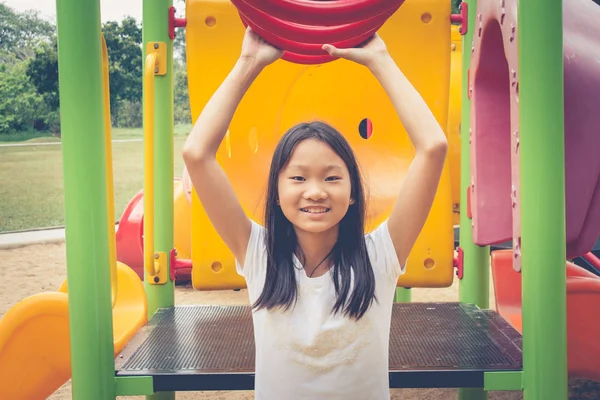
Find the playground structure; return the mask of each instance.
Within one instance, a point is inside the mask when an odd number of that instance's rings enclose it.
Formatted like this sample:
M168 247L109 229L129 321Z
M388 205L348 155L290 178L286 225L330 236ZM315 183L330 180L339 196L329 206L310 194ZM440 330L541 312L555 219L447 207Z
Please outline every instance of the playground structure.
M346 134L356 152L366 177L370 196L369 222L372 228L382 221L390 211L398 192L401 179L410 163L413 153L408 137L394 133L404 131L392 105L388 100L369 102L371 98L386 99L385 93L370 73L360 66L341 61L314 66L285 62L276 63L264 71L247 93L239 107L218 157L248 214L257 221L262 221L262 210L270 157L282 132L296 122L317 117L325 118ZM209 5L195 1L188 3L186 33L189 92L192 112L194 119L229 71L229 66L239 54L239 42L245 29L235 8L228 2L216 2ZM400 59L400 54L418 54L419 48L429 48L427 53L402 63L401 67L414 84L419 86L438 119L446 126L449 103L450 71L450 25L448 21L431 22L426 24L421 21L422 7L409 2L402 6L404 13L393 14L379 31L387 40L388 49ZM195 196L191 196L191 218L175 222L175 233L188 242L175 243L179 258L191 257L191 278L194 288L200 290L245 288L244 279L236 273L234 258L216 233ZM446 167L430 217L408 261L407 272L400 280L399 285L409 287L432 287L449 286L453 279L453 237L450 174ZM137 196L119 222L126 228L117 232L119 260L133 267L141 276L142 256L142 221L133 204L141 211L141 201ZM187 215L188 204L183 201L179 183L175 182L175 202L183 209L175 211ZM442 13L446 6L445 1L433 1L428 6L429 13ZM205 22L206 7L220 17L218 25L210 26ZM366 140L361 135L361 122L370 120L373 134ZM395 39L405 37L411 33L417 38L408 42ZM190 191L184 172L182 179L184 192ZM208 68L205 54L214 54ZM138 233L134 237L127 236L130 229ZM439 74L438 80L428 78ZM297 54L291 58L302 58Z
M451 27L451 57L448 61L448 49L438 45L447 42L447 33L439 28L423 32L424 40L412 47L426 46L436 49L437 54L412 67L413 75L419 78L436 99L447 97L447 78L450 83L449 111L442 110L444 103L440 104L440 119L447 119L447 129L450 146L446 176L450 176L450 187L443 181L438 203L447 215L438 215L430 220L423 237L426 244L421 246L421 254L427 252L427 256L419 255L417 250L413 251L409 264L412 268L410 274L402 278L401 285L416 287L421 282L433 283L428 275L437 274L440 269L423 269L423 260L427 258L444 265L443 277L436 278L443 287L452 281L452 249L449 245L451 232L448 220L448 202L452 201L452 224L458 225L458 207L460 203L460 108L462 39L456 26ZM245 287L245 282L235 271L234 261L205 216L198 217L203 212L198 202L192 203L192 188L185 168L181 178L174 179L174 243L178 258L174 267L175 280L184 282L191 279L196 289L235 289ZM131 267L143 278L143 189L132 198L122 214L116 236L118 260ZM381 168L374 173L381 175L394 175L381 160L381 150L388 145L387 140L394 126L381 133L380 126L387 126L397 119L394 111L388 107L379 117L382 122L377 126L370 125L379 135L365 143L361 136L361 119L352 122L344 127L354 133L349 139L354 142L354 148L364 148L368 153L361 158L365 171L374 171L373 164L381 164ZM251 116L260 110L249 109L245 117L235 118L239 122L231 131L249 132L247 136L239 135L227 140L222 157L232 165L232 176L243 176L246 159L240 158L239 149L234 156L230 156L231 148L236 145L244 152L245 143L235 142L247 140L250 147L259 147L257 131L276 128L255 126L255 121ZM190 91L192 106L198 114L210 95L210 89L222 78L226 68L217 72L219 76L203 74L199 76L195 71L205 69L199 63L195 69L190 67ZM224 4L225 10L219 10L227 19L222 18L215 34L233 58L239 46L239 38L244 26L237 26L237 16ZM259 208L261 182L249 179L236 178L237 190L255 211ZM193 66L200 62L192 55L218 51L213 48L194 48L202 42L191 38L203 38L203 22L188 25L188 35L191 41L188 61ZM283 64L266 79L266 86L273 78L283 82L283 77L312 73L313 69ZM377 86L369 76L362 76L371 83L360 88L352 86L347 89L347 98L372 96L371 90ZM382 32L388 38L388 45L394 46L393 39L406 34L393 24L400 16L393 16ZM310 93L310 87L306 87L306 78L297 81L288 79L290 86L277 87L281 97L297 93L299 85L304 85L303 89ZM450 76L426 83L427 76L449 65ZM274 147L277 134L264 139L272 141L265 144L261 136L260 147L267 146L266 154ZM439 261L431 257L431 243L445 243L444 248L435 248L433 253L444 254ZM387 205L392 203L397 182L393 182L394 187L386 187ZM313 78L309 82L313 88L322 84ZM341 110L347 110L353 105L338 103ZM409 143L403 142L402 146L410 157ZM194 262L201 267L192 270L192 253ZM192 232L203 239L193 241ZM262 88L252 91L260 97ZM263 107L264 101L251 100ZM408 161L402 161L402 168L408 167ZM369 110L370 120L374 119L373 110ZM399 152L392 149L391 153L397 158ZM263 161L262 170L266 172L267 163ZM344 77L356 71L344 72ZM339 98L344 98L344 94L338 93ZM224 30L235 34L223 34ZM243 181L252 183L242 186ZM284 107L293 108L293 103ZM338 74L339 67L332 72ZM380 181L376 175L373 180ZM282 102L294 99L278 100Z
M600 8L589 0L522 1L517 14L517 1L464 1L461 46L451 35L450 5L446 0L393 1L361 0L320 3L300 0L186 1L186 26L190 100L194 120L236 59L245 24L267 23L273 17L288 27L313 21L313 35L301 36L319 43L327 34L344 36L344 30L320 25L327 23L361 31L378 30L400 67L423 96L450 137L450 156L429 218L398 287L439 287L453 284L455 268L460 282L460 300L454 304L395 304L391 336L405 338L405 344L390 341L390 387L459 387L461 399L485 399L487 390L523 390L526 399L566 398L566 374L600 381L600 323L589 317L600 300L599 279L565 260L589 252L600 233L600 161L588 154L598 148L600 122L595 94L599 92L600 31L592 22L600 20ZM47 396L72 374L74 398L101 399L130 394L172 398L175 390L232 390L253 388L253 354L251 322L247 307L176 307L172 298L177 269L199 290L243 288L243 283L233 270L233 259L208 222L185 177L174 180L171 71L173 29L183 22L172 17L169 0L144 1L145 189L129 205L115 238L112 228L112 177L107 119L106 62L102 64L98 1L61 1L58 9L69 293L64 283L58 293L37 295L16 305L0 323L0 376L9 377L0 387L0 397ZM283 130L302 119L323 118L340 128L356 150L370 189L370 229L386 217L411 157L411 147L401 125L377 84L365 71L342 60L332 60L291 36L279 43L293 50L263 73L244 98L218 156L248 214L259 222L270 155ZM135 243L142 234L143 283L123 259L116 261L119 243ZM488 310L489 245L513 239L513 250L491 253L498 314ZM454 258L453 226L457 204L460 208L460 246ZM376 9L381 23L365 17L351 24L352 12ZM288 6L307 7L328 7L307 18L307 12L290 13ZM287 5L254 15L243 7L274 4ZM413 355L430 353L436 342L445 356L424 360ZM61 360L60 374L41 364L41 360ZM460 119L453 98L457 81L461 84ZM266 33L299 35L278 25ZM41 343L50 334L49 326L57 328L50 347ZM456 54L462 54L460 81L456 75ZM457 131L460 120L460 153L451 132ZM406 319L413 321L414 329L404 329ZM350 35L348 45L361 42Z
M71 318L77 318L76 310L72 308L68 284L66 278L56 292L39 293L24 299L9 310L0 321L0 376L0 399L46 399L71 377L71 348L86 337L84 325L71 330L69 324ZM108 299L109 303L110 335L96 345L112 349L115 357L148 321L148 308L143 284L136 273L128 266L116 260L116 250L113 201L105 203L108 212L106 220L109 268L102 272L111 272L108 283L110 287ZM105 187L108 198L112 198L113 189L110 120L109 74L108 55L105 39L101 36L101 48L102 118L104 122L104 135L106 175L101 177L106 183ZM82 302L81 312L86 313L91 299L89 295L79 297ZM89 263L89 255L85 253L75 253L79 262ZM76 281L78 276L71 274L70 279ZM91 272L82 268L81 273L86 274ZM74 284L70 291L78 289Z

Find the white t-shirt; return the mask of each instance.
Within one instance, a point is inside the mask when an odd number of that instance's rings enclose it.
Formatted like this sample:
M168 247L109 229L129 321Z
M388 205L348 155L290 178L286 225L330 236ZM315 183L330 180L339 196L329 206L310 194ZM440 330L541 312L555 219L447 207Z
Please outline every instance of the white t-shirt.
M263 309L253 312L253 320L256 357L255 400L311 400L332 399L389 400L389 337L392 307L397 279L405 270L405 264L400 265L385 221L375 230L365 236L367 248L374 272L376 285L375 290L377 299L359 321L331 312L336 296L330 270L323 275L315 278L308 278L298 259L294 257L296 281L298 285L297 302L287 312ZM251 234L243 267L237 262L237 272L246 279L251 305L260 295L264 285L267 263L266 248L264 242L265 229L253 221Z

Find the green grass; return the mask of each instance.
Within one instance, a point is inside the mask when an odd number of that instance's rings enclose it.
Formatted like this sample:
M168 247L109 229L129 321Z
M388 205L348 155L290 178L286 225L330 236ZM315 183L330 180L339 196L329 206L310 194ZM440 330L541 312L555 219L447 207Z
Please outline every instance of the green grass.
M18 142L33 143L57 142L61 139L53 135L48 131L29 131L25 132L20 132L12 134L0 134L0 144L5 143L20 143ZM112 128L111 135L114 140L124 139L143 138L143 130L140 128ZM192 127L191 123L183 125L178 125L174 126L174 134L176 137L181 136L187 136Z
M120 139L126 139L143 138L143 130L140 128L113 128L111 134L113 139L117 140ZM174 128L174 136L177 137L183 136L187 136L192 127L191 125L176 125Z
M61 145L56 145L44 146L0 147L0 232L12 231L64 225L63 178ZM115 219L119 219L125 207L130 200L143 186L143 142L113 142L113 166L115 205ZM181 151L190 126L177 126L174 142L174 175L179 178L184 168ZM142 138L142 129L113 129L113 139ZM34 142L41 142L38 138Z
M28 141L51 142L59 141L60 139L51 134L49 131L28 131L24 132L20 132L12 134L4 134L0 135L0 143L5 142L12 143Z

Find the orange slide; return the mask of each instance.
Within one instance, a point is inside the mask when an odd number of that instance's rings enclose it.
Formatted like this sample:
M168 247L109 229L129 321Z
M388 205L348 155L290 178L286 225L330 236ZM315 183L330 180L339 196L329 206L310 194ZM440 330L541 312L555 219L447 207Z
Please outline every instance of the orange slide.
M567 283L567 337L568 371L570 377L600 381L600 321L596 316L597 309L600 304L600 278L594 274L568 261L566 265ZM512 250L500 250L492 252L491 261L496 301L496 310L516 329L522 333L522 319L521 274L512 268Z
M70 352L70 341L67 286L65 281L57 292L40 293L24 299L9 310L0 322L0 399L9 399L13 400L24 399L30 400L45 399L63 385L71 377ZM147 323L147 302L142 281L132 269L121 263L117 263L118 288L116 301L113 307L113 324L114 350L116 356L133 337L141 327Z

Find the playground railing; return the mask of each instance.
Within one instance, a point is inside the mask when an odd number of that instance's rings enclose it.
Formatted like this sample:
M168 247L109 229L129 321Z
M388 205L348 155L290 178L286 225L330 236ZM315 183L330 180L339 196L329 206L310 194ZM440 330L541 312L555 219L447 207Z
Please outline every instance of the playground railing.
M144 234L144 267L145 271L148 276L156 276L159 272L159 264L155 262L154 253L154 76L158 55L154 52L149 52L146 57L144 73L145 98L144 101L144 186L145 190L144 199L144 222L143 226Z

